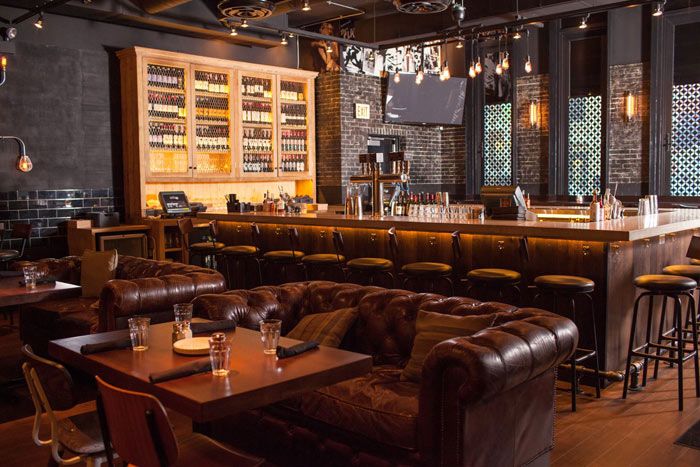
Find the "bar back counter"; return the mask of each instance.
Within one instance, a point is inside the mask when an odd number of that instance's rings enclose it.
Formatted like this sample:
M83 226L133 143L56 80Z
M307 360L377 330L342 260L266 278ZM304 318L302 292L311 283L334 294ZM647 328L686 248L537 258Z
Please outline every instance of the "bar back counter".
M633 284L634 277L644 274L659 274L665 265L687 263L686 252L693 232L700 227L700 210L683 209L666 211L653 215L626 217L622 219L590 223L579 223L556 221L446 220L405 217L359 217L319 212L306 214L236 213L202 213L199 217L218 220L220 229L219 240L229 245L250 244L251 238L250 222L260 225L262 250L288 249L287 228L293 226L299 230L302 250L308 254L333 252L332 232L335 228L342 232L345 242L345 253L348 258L371 256L390 258L385 230L395 226L399 239L399 263L404 264L416 261L435 261L452 263L451 232L460 231L463 255L457 272L464 277L469 270L480 268L505 268L519 271L523 277L523 287L530 285L536 276L550 274L579 275L595 281L594 299L601 357L601 370L624 371L632 309L637 292ZM592 332L581 323L581 346L591 346ZM637 336L641 343L643 330L639 330Z

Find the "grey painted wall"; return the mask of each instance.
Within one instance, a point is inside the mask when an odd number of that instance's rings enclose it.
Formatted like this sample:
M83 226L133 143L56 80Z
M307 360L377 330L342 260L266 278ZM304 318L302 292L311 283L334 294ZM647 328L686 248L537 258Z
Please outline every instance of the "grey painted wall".
M13 142L0 144L0 191L81 188L114 188L118 193L121 188L121 153L119 67L115 51L136 45L208 56L290 67L296 67L296 53L293 41L288 47L263 48L236 46L220 41L191 38L104 23L53 15L45 15L45 28L39 31L28 21L20 25L18 37L14 42L16 53L9 56L7 83L0 90L0 135L15 135L24 139L34 162L34 170L28 174L22 174L13 169L17 149ZM16 17L22 10L0 7L0 16Z

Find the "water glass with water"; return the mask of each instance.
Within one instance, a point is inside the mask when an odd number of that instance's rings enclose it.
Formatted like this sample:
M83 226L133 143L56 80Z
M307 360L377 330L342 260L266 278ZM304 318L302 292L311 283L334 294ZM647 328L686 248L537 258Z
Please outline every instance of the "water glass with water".
M23 270L24 280L26 288L31 289L36 288L37 272L37 267L34 265L24 266Z
M227 376L229 373L231 348L224 332L218 332L211 335L209 342L210 346L209 350L212 373L215 376Z
M192 318L193 314L193 303L180 303L174 305L174 316L175 322L184 322L191 323Z
M128 321L132 346L132 350L137 351L143 351L148 349L149 345L149 337L150 317L134 317L127 320Z
M281 330L281 320L277 319L265 319L260 321L261 340L263 344L263 352L266 354L276 354L278 344Z

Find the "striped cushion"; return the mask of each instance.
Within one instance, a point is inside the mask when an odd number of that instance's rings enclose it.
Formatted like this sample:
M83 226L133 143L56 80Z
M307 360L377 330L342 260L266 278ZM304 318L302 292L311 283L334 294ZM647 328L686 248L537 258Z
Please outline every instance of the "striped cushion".
M491 326L496 316L496 314L457 316L419 310L416 321L416 334L410 359L399 378L403 381L409 381L420 382L424 360L435 345L443 341L456 337L469 336Z
M355 307L340 309L332 312L320 313L308 315L301 319L299 323L288 333L286 337L306 341L312 340L317 342L321 345L337 348L352 325L357 317L358 311Z

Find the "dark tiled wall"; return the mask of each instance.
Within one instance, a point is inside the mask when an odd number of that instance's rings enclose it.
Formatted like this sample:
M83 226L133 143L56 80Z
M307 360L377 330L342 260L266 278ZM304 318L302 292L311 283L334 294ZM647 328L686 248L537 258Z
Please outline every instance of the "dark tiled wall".
M57 257L66 255L68 251L66 232L66 222L70 219L79 218L89 212L111 212L118 209L119 201L115 201L115 194L112 188L90 189L38 190L0 192L0 222L4 223L6 229L11 229L14 223L32 223L32 233L27 252L27 258L37 258L50 256ZM11 243L12 248L19 248L20 242L14 239Z

